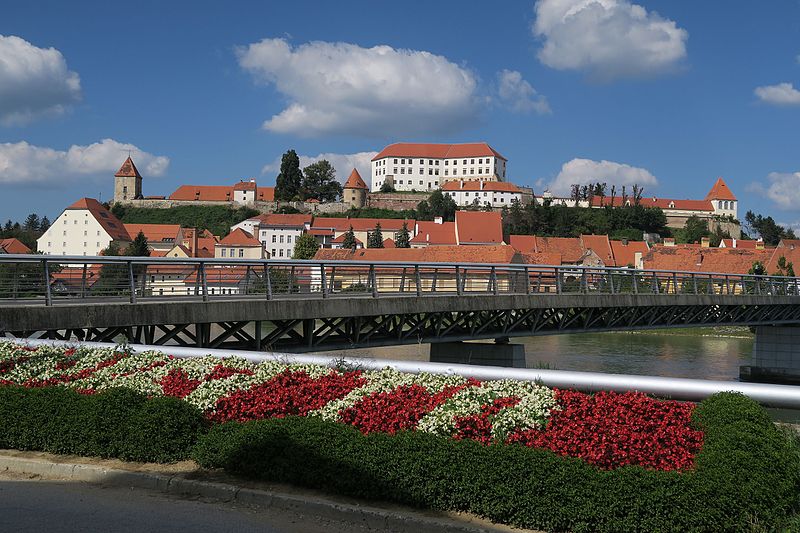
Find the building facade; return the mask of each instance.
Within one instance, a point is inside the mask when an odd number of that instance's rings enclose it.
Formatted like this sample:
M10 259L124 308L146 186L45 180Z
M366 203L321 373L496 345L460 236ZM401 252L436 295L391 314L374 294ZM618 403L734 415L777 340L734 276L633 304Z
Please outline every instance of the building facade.
M257 237L271 258L285 259L292 258L295 244L301 235L310 229L313 215L307 214L269 214L256 217L246 220L232 227L232 230L240 228Z
M398 191L432 191L440 188L442 184L452 180L475 181L505 181L507 160L485 142L479 143L447 144L417 143L397 143L387 146L372 159L371 168L371 192L378 192L385 185L390 186Z
M453 199L459 207L476 206L486 206L496 208L509 207L515 202L522 203L523 195L522 190L514 184L506 182L478 181L449 181L442 186L442 192Z
M37 249L45 255L89 256L97 256L114 241L124 247L132 240L123 223L95 199L87 198L82 198L65 209L42 236L37 241Z

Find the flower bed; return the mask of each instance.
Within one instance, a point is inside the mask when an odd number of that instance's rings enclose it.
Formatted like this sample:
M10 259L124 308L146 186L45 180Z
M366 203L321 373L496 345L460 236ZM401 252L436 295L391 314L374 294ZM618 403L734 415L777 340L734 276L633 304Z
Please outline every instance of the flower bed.
M402 430L415 430L458 440L471 439L483 443L517 443L531 447L549 449L561 455L577 457L607 470L625 465L639 465L656 470L686 470L692 468L694 456L702 446L703 434L689 425L694 404L655 400L638 393L602 393L592 396L571 391L553 390L530 382L510 381L479 381L456 376L406 374L391 370L342 372L321 365L292 365L275 362L256 364L237 358L220 359L212 357L180 359L156 352L135 354L111 349L65 349L54 347L27 348L13 343L0 343L0 380L25 387L66 386L87 395L120 386L151 397L166 396L176 397L200 409L212 422L244 421L291 416L312 416L353 426L363 433L381 432L392 434Z

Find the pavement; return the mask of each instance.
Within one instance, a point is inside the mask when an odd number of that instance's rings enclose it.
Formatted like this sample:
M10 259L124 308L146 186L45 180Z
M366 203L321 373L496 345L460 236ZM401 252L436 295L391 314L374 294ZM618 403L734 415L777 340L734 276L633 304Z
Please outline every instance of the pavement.
M0 449L0 513L6 531L107 531L136 532L164 530L222 532L262 531L272 533L369 532L461 533L526 531L492 523L465 513L442 513L419 510L408 507L337 497L289 486L246 481L229 476L223 472L203 470L190 461L169 465L158 465Z

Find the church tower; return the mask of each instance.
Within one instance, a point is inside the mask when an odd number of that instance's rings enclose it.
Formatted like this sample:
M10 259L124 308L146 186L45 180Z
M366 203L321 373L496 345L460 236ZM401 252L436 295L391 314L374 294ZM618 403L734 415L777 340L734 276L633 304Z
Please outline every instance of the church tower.
M363 208L366 204L368 188L355 167L351 173L343 188L343 198L345 203L350 203L353 208Z
M136 199L142 198L142 178L130 156L126 160L122 165L115 175L114 203L127 202Z

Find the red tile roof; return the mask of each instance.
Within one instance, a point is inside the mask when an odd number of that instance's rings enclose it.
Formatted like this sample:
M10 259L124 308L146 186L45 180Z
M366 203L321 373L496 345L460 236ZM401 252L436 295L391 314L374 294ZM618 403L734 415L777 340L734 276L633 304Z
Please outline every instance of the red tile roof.
M625 267L631 265L636 266L635 255L638 252L645 254L650 250L647 243L643 241L628 241L627 244L617 240L612 240L611 245L617 267Z
M439 246L424 248L374 248L358 249L354 252L350 250L320 249L314 257L318 260L347 260L380 261L420 262L475 263L522 263L522 258L511 246L503 245L495 246Z
M493 156L506 161L508 160L484 142L478 143L445 144L427 143L395 143L387 146L371 160L373 161L387 157L409 157L438 159Z
M131 238L135 238L141 230L149 242L154 242L175 241L180 233L181 229L180 225L176 224L131 224L125 223L124 226Z
M234 186L182 185L169 196L169 200L190 201L217 201L221 202L228 201L232 202L234 198L233 190L240 185L251 190L249 182L242 182ZM274 187L257 187L256 201L274 201Z
M642 197L639 204L644 207L656 207L669 210L696 211L701 211L712 212L714 209L709 200L686 200L657 198L651 197L646 198ZM613 205L618 207L624 205L622 196L612 197L607 196L602 198L595 195L592 199L592 206L596 207ZM627 200L633 206L633 200L629 196Z
M704 200L736 200L735 196L721 177L719 177L712 188L706 196Z
M15 238L7 238L5 239L0 239L0 248L7 254L28 254L32 253L31 249L19 240Z
M458 244L503 244L502 220L500 213L496 212L466 211L457 211L455 215L456 238Z
M410 240L411 244L448 245L456 245L455 222L447 222L439 223L428 221L418 221L416 224L416 229L414 238Z
M243 246L260 247L262 246L261 242L248 232L240 228L237 228L221 240L218 244L220 246Z
M517 186L512 183L507 182L485 181L449 181L442 186L442 191L457 191L461 190L466 191L508 192L513 193L519 193L523 192Z
M617 266L611 244L607 235L581 235L580 239L581 245L584 251L592 250L600 259L605 266Z
M332 228L336 231L348 231L351 225L355 231L370 231L374 229L377 223L380 223L382 231L399 231L405 221L409 229L413 228L415 224L414 220L392 219L360 218L316 217L314 220L312 228L317 229L326 228Z
M343 233L338 237L332 240L331 243L335 244L339 244L343 243L347 233ZM355 243L358 245L362 245L363 247L363 242L359 239L355 237Z
M562 262L567 263L578 263L584 255L584 251L579 238L549 237L540 237L536 236L536 252L560 253L562 257Z
M259 222L261 226L274 227L284 227L303 228L307 224L311 224L313 217L311 214L265 214L255 217Z
M95 199L89 198L82 198L71 205L66 209L71 210L88 210L113 240L122 241L130 241L131 239L122 222Z
M367 189L369 188L367 186L361 177L358 171L354 167L344 186L344 188Z
M780 257L784 257L787 264L791 262L796 276L800 271L800 241L796 240L785 240L779 243L779 247L767 250L770 254L769 260L765 262L768 274L773 274L778 273L778 262ZM785 246L780 246L781 243Z
M388 238L383 241L383 247L386 248L396 248L396 245L394 240L390 238Z
M521 255L525 264L537 265L560 266L562 263L562 258L560 253L556 252L541 252L537 253L533 252L521 253Z
M655 247L643 256L643 266L647 269L729 273L734 274L746 274L750 269L755 261L760 261L767 265L774 250L750 250L719 248L691 248L669 247Z
M240 181L233 186L233 190L238 191L256 191L257 187L255 181Z
M130 156L129 156L122 165L119 169L115 175L115 177L136 177L141 178L139 172Z
M759 246L759 241L753 240L731 239L721 239L720 246L718 247L732 248L751 249L755 249Z
M536 235L509 235L509 244L519 251L522 252L535 252L537 247L536 239Z

